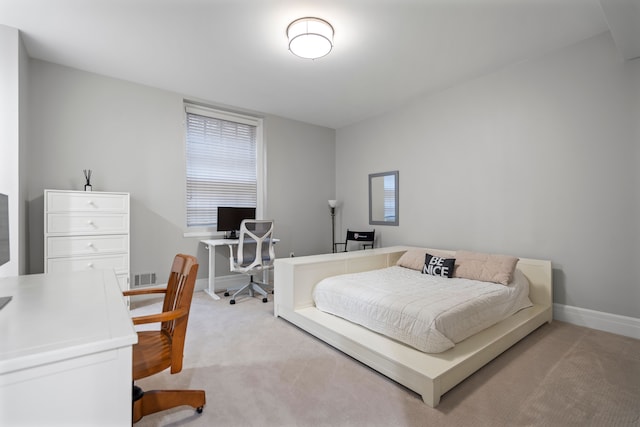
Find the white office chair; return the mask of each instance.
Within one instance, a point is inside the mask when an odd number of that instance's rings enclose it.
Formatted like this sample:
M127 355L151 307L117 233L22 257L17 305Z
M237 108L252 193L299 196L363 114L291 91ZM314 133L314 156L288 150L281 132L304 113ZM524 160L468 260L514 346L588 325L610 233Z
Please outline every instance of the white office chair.
M267 291L260 285L267 285L267 283L259 282L254 280L254 274L262 273L273 268L273 263L275 259L275 254L273 244L273 232L274 224L273 220L262 220L248 219L242 221L240 229L238 245L229 245L230 253L230 271L246 274L250 277L249 283L238 289L229 289L223 294L228 297L231 291L235 291L230 301L230 304L235 304L235 300L238 295L246 291L252 298L255 291L263 296L262 302L267 303ZM234 246L237 247L234 254Z

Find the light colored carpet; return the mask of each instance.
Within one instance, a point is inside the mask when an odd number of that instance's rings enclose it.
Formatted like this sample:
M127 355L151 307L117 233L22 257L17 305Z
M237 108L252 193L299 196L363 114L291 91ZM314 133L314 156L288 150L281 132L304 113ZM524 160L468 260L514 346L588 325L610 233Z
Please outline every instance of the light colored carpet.
M199 416L191 407L181 407L145 417L135 426L485 426L640 426L640 341L555 321L540 328L444 395L436 409L426 406L418 395L320 341L282 319L273 317L273 302L263 303L257 298L240 298L231 306L226 298L216 302L202 291L194 295L187 337L183 372L175 375L165 372L136 382L144 389L189 388L206 390L207 405ZM133 315L159 311L160 303L133 303Z

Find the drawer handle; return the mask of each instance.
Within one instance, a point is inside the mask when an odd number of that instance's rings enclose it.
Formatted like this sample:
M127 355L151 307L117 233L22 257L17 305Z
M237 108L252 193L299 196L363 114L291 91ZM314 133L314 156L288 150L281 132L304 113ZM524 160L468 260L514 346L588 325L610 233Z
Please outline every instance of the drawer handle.
M88 269L89 268L93 268L93 262L92 264L91 262L87 264Z
M92 248L94 246L92 242L89 242L87 245L87 247Z
M88 220L87 223L89 225L93 225L94 224L92 220Z

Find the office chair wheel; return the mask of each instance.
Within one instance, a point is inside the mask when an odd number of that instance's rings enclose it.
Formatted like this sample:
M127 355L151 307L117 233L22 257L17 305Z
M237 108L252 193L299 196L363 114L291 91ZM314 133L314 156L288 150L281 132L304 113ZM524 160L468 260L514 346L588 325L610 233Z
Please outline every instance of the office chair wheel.
M225 292L224 295L226 297L228 297L230 295L229 292Z
M203 408L202 406L197 408L196 407L196 411L199 415L200 414L203 412Z
M231 299L230 302L231 305L235 304L235 299Z
M268 300L266 297L262 299L263 304L264 303L267 303L268 301Z

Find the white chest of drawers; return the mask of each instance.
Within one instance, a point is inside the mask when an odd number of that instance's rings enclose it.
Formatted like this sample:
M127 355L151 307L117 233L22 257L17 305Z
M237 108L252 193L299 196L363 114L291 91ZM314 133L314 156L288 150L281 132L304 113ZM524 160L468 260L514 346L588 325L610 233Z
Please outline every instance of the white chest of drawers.
M130 261L129 238L129 193L72 191L58 190L44 190L44 273L52 273L104 269L111 269L115 271L121 290L129 290L129 265Z

